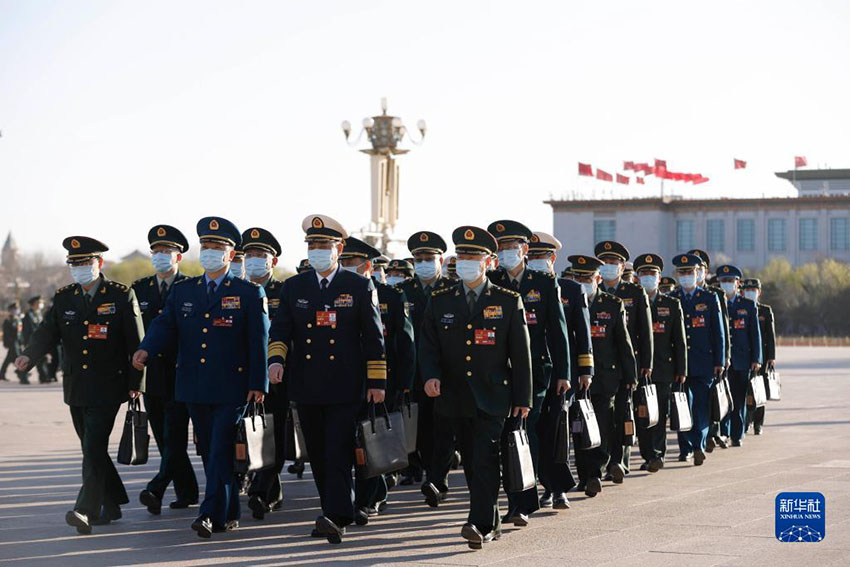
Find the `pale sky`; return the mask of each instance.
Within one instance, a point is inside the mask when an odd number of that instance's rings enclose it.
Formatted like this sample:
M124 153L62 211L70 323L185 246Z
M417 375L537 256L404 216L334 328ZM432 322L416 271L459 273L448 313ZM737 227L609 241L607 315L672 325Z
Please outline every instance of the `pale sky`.
M685 196L785 195L789 184L772 173L793 167L793 155L806 155L811 166L850 167L850 75L846 72L850 43L850 4L846 0L715 2L554 1L304 2L121 2L0 0L0 237L11 228L21 249L62 256L61 239L70 234L86 234L107 242L113 259L134 249L147 250L146 231L157 222L177 225L195 243L195 222L204 215L223 215L243 230L255 224L272 230L285 247L282 262L291 266L306 254L299 222L305 215L323 211L354 231L369 222L369 159L346 145L339 124L379 113L379 97L388 96L390 111L412 126L423 117L429 126L426 142L401 160L401 238L420 228L437 231L449 240L453 227L513 217L536 230L552 231L552 212L543 200L577 190L611 190L612 185L576 178L578 160L617 173L625 160L666 159L670 170L703 173L712 181L698 186L672 184ZM613 186L623 196L639 194L633 186ZM747 170L733 171L734 157L749 161Z

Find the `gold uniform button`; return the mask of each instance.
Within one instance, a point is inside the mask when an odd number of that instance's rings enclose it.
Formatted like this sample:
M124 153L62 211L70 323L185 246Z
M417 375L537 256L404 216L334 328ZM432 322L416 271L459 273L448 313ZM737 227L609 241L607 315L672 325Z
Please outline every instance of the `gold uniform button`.
M335 344L335 339L330 339L328 343L332 345Z
M467 329L471 329L474 327L470 324L468 324L467 327Z
M307 360L311 359L311 355L310 354L306 354L305 357Z
M204 333L208 333L208 328L203 328L202 331Z
M207 320L210 316L210 314L209 313L205 313L205 318L207 318Z
M472 376L472 371L467 371L467 376Z
M471 356L468 355L465 357L466 361L470 361L471 360Z
M335 356L334 355L330 355L329 358L329 360L335 360Z
M332 326L331 324L331 329L336 329L336 325L334 323Z
M88 340L88 335L83 335L83 340Z
M83 324L86 325L90 324L89 323L88 319L87 321L86 319Z
M504 385L508 385L508 381L506 380L504 380L503 383Z
M243 367L238 367L238 372L243 372Z
M203 365L206 361L205 358L201 358L200 361Z
M159 309L158 312L159 313L161 314L162 313L162 309Z
M201 346L201 348L205 349L207 348L207 344L206 343L202 343Z
M88 366L87 364L83 364L82 366L83 370L85 370L89 367Z
M83 355L87 355L88 353L88 352L85 348L82 352Z
M309 344L313 341L309 338L307 338L305 342L308 344Z
M312 323L307 323L306 326L308 329L311 328L312 328Z

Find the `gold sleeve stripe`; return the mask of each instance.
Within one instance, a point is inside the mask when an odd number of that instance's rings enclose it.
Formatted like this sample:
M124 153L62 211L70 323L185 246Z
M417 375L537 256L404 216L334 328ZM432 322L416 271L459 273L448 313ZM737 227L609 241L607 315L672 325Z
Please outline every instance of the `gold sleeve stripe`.
M288 347L284 342L280 341L276 341L269 344L268 353L269 358L276 356L279 356L285 359L288 351Z
M367 367L373 367L377 368L382 367L386 367L386 363L387 364L385 360L381 360L377 361L367 361Z
M371 380L386 380L387 374L386 369L368 368L367 371L367 378Z
M579 354L578 357L578 362L579 366L593 366L593 355L589 354Z

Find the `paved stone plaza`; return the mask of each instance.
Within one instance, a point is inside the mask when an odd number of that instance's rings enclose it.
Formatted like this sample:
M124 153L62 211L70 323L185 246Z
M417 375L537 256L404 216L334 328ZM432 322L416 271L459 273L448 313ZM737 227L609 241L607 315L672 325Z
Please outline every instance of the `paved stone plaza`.
M670 436L672 454L665 469L654 475L637 471L638 453L633 451L633 472L620 487L605 483L603 493L593 500L571 493L572 510L536 513L529 528L507 527L501 540L476 553L468 549L458 534L465 519L466 501L462 472L453 473L451 499L437 510L426 508L416 488L394 489L387 512L364 528L350 527L348 538L338 547L307 537L319 508L309 473L300 481L285 473L285 509L257 522L244 512L240 530L201 541L188 527L198 508L175 511L164 508L161 517L150 516L136 499L158 464L158 455L145 467L118 466L132 502L123 508L123 519L108 526L95 528L92 536L80 536L64 522L64 512L71 509L79 487L80 452L67 407L62 403L61 386L19 386L14 380L0 384L0 565L66 567L112 565L159 566L188 565L271 566L276 565L484 565L582 566L587 565L669 566L752 565L850 565L850 348L798 348L781 348L777 356L783 379L783 401L769 403L764 436L748 436L742 448L717 449L700 469L676 461L675 437ZM784 544L774 539L774 498L779 491L820 491L826 496L827 532L822 543ZM113 457L120 434L120 422L113 431ZM194 459L201 483L203 475L198 458ZM163 503L173 499L169 490Z

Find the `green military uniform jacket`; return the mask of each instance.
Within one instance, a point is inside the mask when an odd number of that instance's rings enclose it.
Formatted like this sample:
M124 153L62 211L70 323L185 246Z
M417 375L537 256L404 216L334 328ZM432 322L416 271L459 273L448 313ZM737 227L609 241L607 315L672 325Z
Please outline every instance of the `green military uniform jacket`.
M440 379L441 395L435 399L435 412L448 417L475 417L479 411L495 416L508 417L512 406L532 407L532 383L529 334L522 302L519 294L492 284L485 278L484 287L471 313L461 284L434 291L424 314L418 348L419 367L423 382L433 379Z
M676 376L685 376L687 372L687 344L685 334L684 318L679 300L659 292L650 302L654 339L654 363L652 375L652 380L659 382L672 382Z
M638 368L651 368L654 360L653 350L652 321L647 294L641 285L621 280L616 288L602 290L621 299L625 309L627 326Z
M612 396L623 386L630 384L635 385L637 372L635 354L627 328L625 306L621 299L600 289L591 300L589 305L595 374L591 386L591 394L600 394Z
M143 336L142 319L134 291L123 284L112 281L101 275L99 286L87 307L82 287L77 283L56 290L52 305L47 312L41 325L36 329L24 354L32 362L40 359L60 342L64 347L63 370L64 403L73 406L101 406L119 404L127 400L129 390L144 391L144 373L133 368L130 361Z

